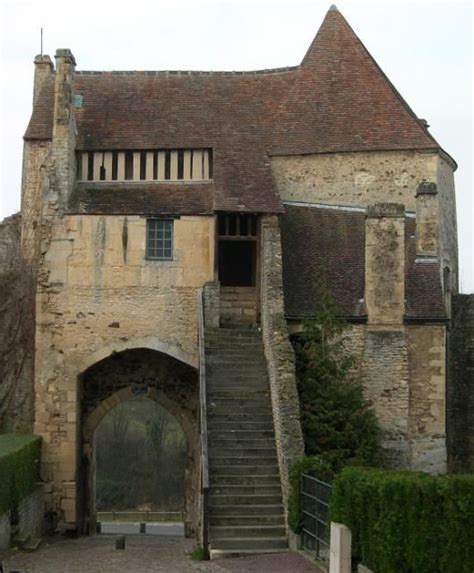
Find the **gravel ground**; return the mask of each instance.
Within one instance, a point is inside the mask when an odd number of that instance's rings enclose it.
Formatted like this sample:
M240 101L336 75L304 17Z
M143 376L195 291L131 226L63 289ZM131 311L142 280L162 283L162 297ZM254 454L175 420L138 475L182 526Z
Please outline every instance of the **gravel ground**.
M319 569L302 556L294 553L275 554L243 558L222 559L214 561L198 562L191 560L190 555L195 545L194 541L164 536L151 536L139 535L127 536L126 551L115 550L115 535L100 535L75 539L47 540L40 549L33 553L19 552L12 552L3 560L4 572L18 571L24 573L153 573L157 572L176 573L307 573L320 573Z

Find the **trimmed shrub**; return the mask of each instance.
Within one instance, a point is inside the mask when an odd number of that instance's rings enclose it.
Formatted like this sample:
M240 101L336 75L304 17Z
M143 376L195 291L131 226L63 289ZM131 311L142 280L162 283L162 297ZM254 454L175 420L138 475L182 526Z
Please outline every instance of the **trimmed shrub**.
M415 472L347 467L334 479L331 503L331 520L346 525L352 529L353 556L378 573L472 573L474 566L474 475L460 475L436 476Z
M331 482L334 477L334 473L329 462L325 460L323 456L303 456L295 461L290 468L290 494L288 500L288 523L291 529L296 533L300 532L302 525L302 519L300 497L301 474L304 473L308 474L326 482Z
M0 434L0 515L16 507L20 500L32 492L39 480L39 475L41 444L41 438L30 434Z

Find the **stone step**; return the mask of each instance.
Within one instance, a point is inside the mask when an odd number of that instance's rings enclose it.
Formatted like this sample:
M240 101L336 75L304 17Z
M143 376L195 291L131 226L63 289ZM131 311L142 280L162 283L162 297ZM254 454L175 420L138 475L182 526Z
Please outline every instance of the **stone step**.
M283 506L280 499L279 503L271 504L256 504L252 505L226 504L221 503L218 505L209 504L209 511L210 519L232 517L238 517L279 516L283 516Z
M273 435L273 425L272 421L227 421L224 419L221 420L214 418L208 420L208 429L216 432L220 430L233 432L238 431L254 431L258 432L262 431L266 432L271 431Z
M240 558L244 559L250 557L260 555L283 553L286 553L290 550L286 547L282 549L276 549L272 548L268 549L263 549L255 550L257 549L235 550L231 549L227 550L219 549L210 549L210 559L214 561L218 559L222 559L233 558L235 559Z
M252 537L248 538L242 537L232 537L228 538L220 538L213 543L211 541L211 550L229 550L241 552L243 550L251 550L260 552L264 550L287 549L288 547L288 542L286 537Z
M209 518L210 526L232 526L255 525L261 525L284 526L284 518L283 513L273 515L239 515L217 516L213 516Z
M31 537L30 534L24 533L17 533L13 536L12 543L15 547L22 548L27 544Z
M216 478L220 476L244 476L267 475L275 475L279 477L279 469L278 465L267 464L257 465L247 465L243 464L233 465L225 465L227 464L218 465L212 464L212 475ZM211 480L213 479L211 475Z
M23 550L31 552L35 551L40 547L42 543L42 539L40 538L30 538L23 546Z
M252 455L236 455L235 453L226 451L222 454L214 452L210 452L210 460L212 464L212 467L217 466L237 466L241 465L246 466L262 466L277 465L278 461L277 460L276 450L274 448L270 455L264 455L260 453Z
M209 438L214 439L222 439L229 440L234 439L238 440L269 439L274 443L274 432L272 428L265 430L260 429L248 430L242 430L227 426L221 429L215 429L212 425L208 426L209 434Z
M255 419L268 418L272 415L272 411L270 407L262 404L261 406L256 405L250 406L233 405L231 401L225 404L217 404L211 400L209 400L207 405L208 413L210 417L227 414L236 416L248 414Z
M280 481L279 474L276 472L271 474L248 474L248 473L239 475L219 474L215 474L211 476L211 486L220 487L230 485L257 485L261 486L270 485L278 485L280 488Z
M269 494L265 495L253 494L235 494L235 495L224 493L221 494L213 493L211 489L210 494L210 505L216 506L221 505L240 505L244 506L263 505L267 504L272 505L281 504L282 500L281 493L277 494Z
M245 410L236 412L225 412L215 408L211 411L209 407L208 410L209 421L215 423L213 422L221 423L225 421L232 423L242 423L253 422L273 424L273 416L271 411L264 413L262 413L258 416Z
M254 390L250 392L246 391L234 391L230 388L228 389L224 389L210 393L208 391L208 399L211 398L215 400L240 400L238 401L244 403L251 402L249 403L260 402L268 402L270 399L270 394L268 390Z
M276 460L276 450L275 446L271 447L231 447L214 447L210 442L209 451L209 457L212 459L219 458L236 459L247 459L250 457L274 457Z
M256 391L266 391L268 388L267 384L262 382L256 383L255 382L241 383L238 386L234 383L217 382L213 381L207 383L207 390L208 396L219 392L225 391L229 391L231 394L234 390L238 392L245 392L250 393Z
M250 525L226 526L214 526L210 527L210 539L212 544L214 540L225 538L247 538L256 537L265 538L284 537L286 532L284 527L280 525Z
M281 487L279 483L275 484L271 484L257 485L253 484L249 485L237 485L225 484L221 485L213 484L210 491L211 495L218 496L220 495L225 496L270 496L274 495L276 496L281 495Z
M275 441L273 437L260 438L240 438L229 436L231 437L219 438L214 436L209 438L209 444L214 448L244 449L263 448L275 448Z
M269 397L256 396L256 397L251 396L247 398L239 397L234 398L229 395L226 398L221 395L215 396L208 396L208 407L226 407L228 406L234 409L244 409L248 408L253 410L256 409L264 409L271 412L271 405Z

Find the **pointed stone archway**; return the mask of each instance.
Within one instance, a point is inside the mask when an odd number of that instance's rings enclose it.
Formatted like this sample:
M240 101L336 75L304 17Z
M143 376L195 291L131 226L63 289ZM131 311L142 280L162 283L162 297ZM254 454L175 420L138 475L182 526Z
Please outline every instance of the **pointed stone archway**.
M114 353L87 368L80 377L81 423L81 442L78 478L78 524L80 532L93 533L96 528L95 489L95 454L94 439L95 431L105 415L120 403L129 400L138 394L145 395L163 407L178 420L186 437L187 451L185 475L185 536L193 536L197 529L199 516L199 468L198 379L196 369L172 356L147 348L133 348Z

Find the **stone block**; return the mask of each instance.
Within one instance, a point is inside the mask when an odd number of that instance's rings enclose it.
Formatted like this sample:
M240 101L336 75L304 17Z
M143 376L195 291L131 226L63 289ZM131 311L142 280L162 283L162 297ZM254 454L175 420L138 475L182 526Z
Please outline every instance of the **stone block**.
M351 545L352 541L351 536L351 531L346 525L331 522L330 553L330 558L329 573L351 573Z

